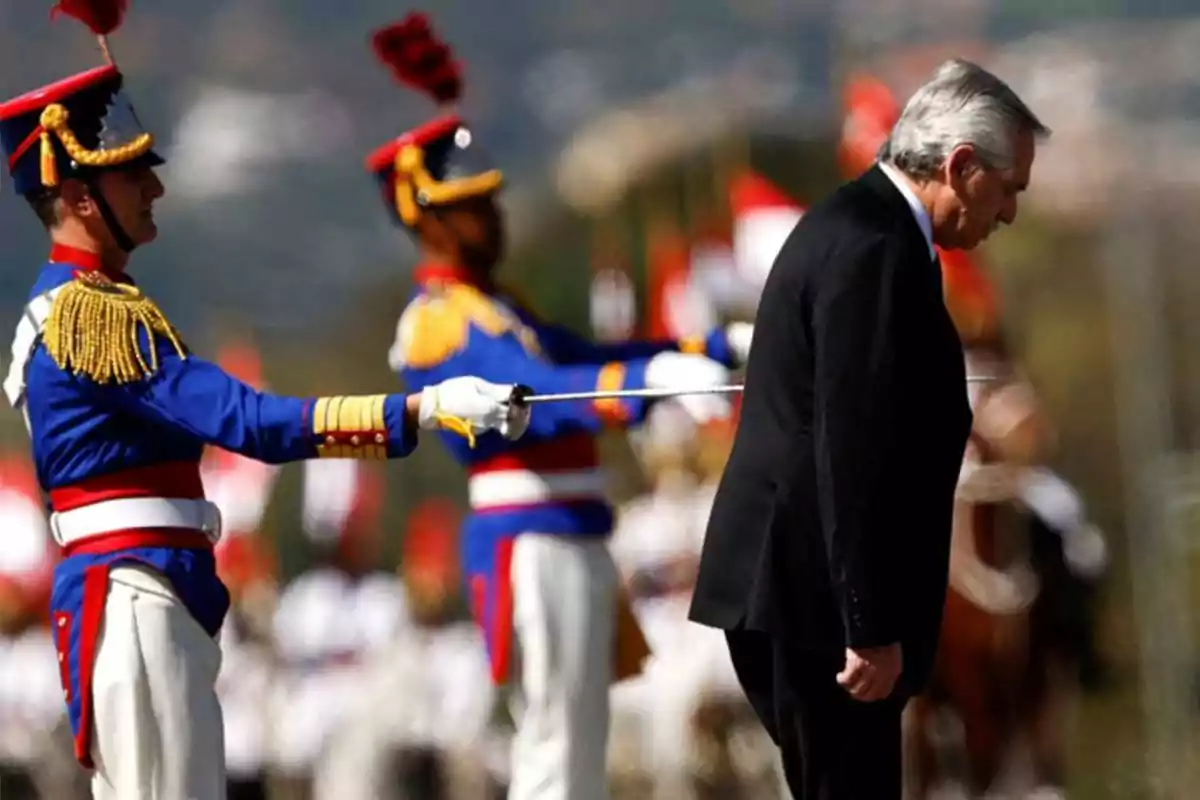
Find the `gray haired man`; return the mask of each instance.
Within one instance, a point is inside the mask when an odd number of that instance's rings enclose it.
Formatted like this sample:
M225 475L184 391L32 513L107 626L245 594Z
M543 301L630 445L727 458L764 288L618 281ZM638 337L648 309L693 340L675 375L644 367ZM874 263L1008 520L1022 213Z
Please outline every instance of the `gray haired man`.
M1049 132L1007 85L975 64L947 61L910 99L873 168L812 208L797 225L776 259L763 293L747 370L741 422L710 518L690 619L725 630L740 684L781 751L788 784L796 800L899 800L901 793L900 718L905 703L927 680L936 650L946 589L953 496L971 423L961 343L944 304L935 247L970 249L1017 216L1018 197L1029 184L1036 140Z

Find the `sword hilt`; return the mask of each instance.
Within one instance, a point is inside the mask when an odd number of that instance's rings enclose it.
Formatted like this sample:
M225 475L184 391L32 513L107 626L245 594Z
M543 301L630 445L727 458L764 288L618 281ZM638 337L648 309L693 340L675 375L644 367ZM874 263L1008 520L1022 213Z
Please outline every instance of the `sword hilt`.
M536 394L535 390L530 386L522 384L518 384L513 387L510 396L509 401L513 406L523 407L528 405L527 398Z

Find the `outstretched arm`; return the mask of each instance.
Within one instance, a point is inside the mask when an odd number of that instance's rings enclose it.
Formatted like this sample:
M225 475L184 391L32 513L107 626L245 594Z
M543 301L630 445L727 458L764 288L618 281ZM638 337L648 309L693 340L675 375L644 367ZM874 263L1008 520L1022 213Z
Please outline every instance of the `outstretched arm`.
M302 398L260 392L225 373L219 366L194 356L181 357L167 341L155 342L159 368L149 377L128 383L99 385L95 388L108 402L146 422L192 436L198 440L265 462L280 463L319 457L368 458L394 458L407 456L416 446L419 394L408 397L399 394Z
M474 433L492 428L513 439L523 434L530 412L508 404L512 386L494 386L471 376L440 383L418 393L298 398L260 392L228 375L219 366L194 356L181 357L168 343L158 342L158 370L141 381L96 387L109 401L145 422L188 434L200 441L269 463L280 463L319 457L377 459L406 457L417 445L417 429L447 429L473 440Z
M437 360L422 359L419 352L407 352L407 357L396 363L410 388L417 389L460 375L475 374L489 381L506 384L523 384L533 387L539 393L581 392L645 388L646 361L642 359L594 364L556 365L529 353L515 338L508 336L491 337L481 330L471 329L469 345ZM643 419L647 409L647 401L636 398L552 403L539 406L530 418L530 436L549 437L581 432L594 433L606 428L637 424Z
M276 463L322 457L382 459L404 457L416 447L416 427L447 428L472 438L475 431L493 428L513 436L520 436L529 412L509 404L512 387L493 386L468 377L411 397L395 394L309 398L286 397L260 392L227 374L219 366L186 353L177 333L154 303L134 287L95 276L78 276L59 290L46 321L42 342L53 361L107 403L140 420L261 461Z
M460 375L477 375L493 383L530 385L539 393L567 393L640 389L650 387L700 387L726 382L727 370L707 358L667 351L648 358L600 359L607 351L590 351L588 359L557 361L555 348L591 347L580 338L563 332L553 333L530 318L517 325L495 299L460 286L438 294L418 296L403 313L397 327L397 338L389 354L389 363L414 390ZM574 433L594 433L606 427L624 427L641 423L651 402L640 398L601 398L594 400L541 405L532 416L530 431L537 437L553 437Z

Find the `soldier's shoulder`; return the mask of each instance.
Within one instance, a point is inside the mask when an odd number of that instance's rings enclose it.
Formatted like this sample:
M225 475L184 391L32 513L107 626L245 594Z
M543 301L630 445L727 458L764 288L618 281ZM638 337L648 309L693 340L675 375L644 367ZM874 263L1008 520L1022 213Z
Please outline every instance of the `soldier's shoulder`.
M54 289L43 332L43 342L47 352L59 368L102 384L111 383L119 384L135 382L153 376L161 365L158 352L163 341L168 343L180 357L186 356L186 349L178 332L154 301L133 285L114 281L96 272L85 272Z
M416 294L401 313L397 324L395 340L389 353L389 362L396 371L406 368L427 369L443 363L465 347L468 334L464 310L454 300L453 293L442 287L431 287Z
M413 297L400 316L397 326L396 337L389 359L395 369L411 368L426 369L438 366L467 347L472 326L490 336L498 336L511 329L513 322L500 302L474 286L458 282L431 284Z

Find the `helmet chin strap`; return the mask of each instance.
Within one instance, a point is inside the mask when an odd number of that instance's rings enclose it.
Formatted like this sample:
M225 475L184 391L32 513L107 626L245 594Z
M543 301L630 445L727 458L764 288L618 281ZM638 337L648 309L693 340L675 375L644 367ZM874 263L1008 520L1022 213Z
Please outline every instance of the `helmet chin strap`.
M97 206L104 221L117 245L126 253L130 253L135 249L136 245L121 225L102 191L96 178L92 177L86 180L91 195Z

